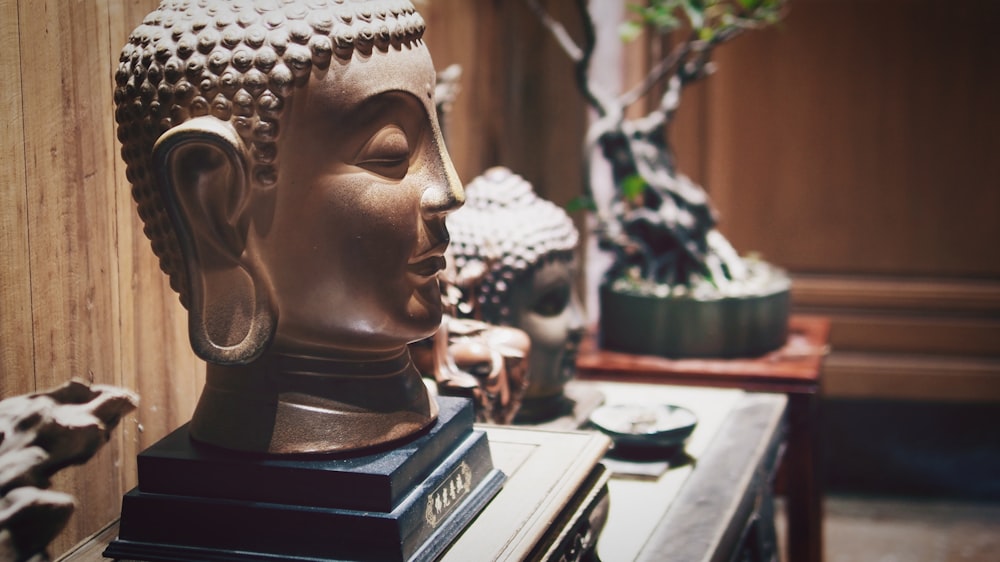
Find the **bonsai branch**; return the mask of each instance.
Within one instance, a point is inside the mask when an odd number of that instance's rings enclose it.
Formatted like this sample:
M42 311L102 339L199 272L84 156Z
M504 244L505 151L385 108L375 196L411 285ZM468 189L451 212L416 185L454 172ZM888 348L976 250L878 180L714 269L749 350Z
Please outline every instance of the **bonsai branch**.
M576 0L576 4L581 17L584 42L582 47L577 44L570 35L563 24L556 20L535 0L524 0L530 9L534 12L544 26L548 29L562 49L574 63L574 72L578 87L588 102L601 117L607 115L613 100L589 79L589 68L596 43L596 35L593 21L587 8L587 0Z
M678 171L667 133L679 106L682 88L712 73L711 56L716 46L733 39L745 31L771 22L784 0L759 0L757 4L741 2L739 8L725 0L704 3L685 3L678 0L653 0L647 7L636 9L650 22L655 22L661 32L672 31L683 23L672 11L683 11L691 33L651 69L637 86L618 96L607 96L590 78L589 64L595 48L594 24L585 0L575 1L583 26L584 45L578 45L560 22L551 17L536 0L525 0L575 65L577 83L586 100L599 114L588 128L584 144L586 195L591 197L597 209L599 246L613 253L614 260L605 281L623 276L636 280L683 285L703 280L722 290L746 275L747 267L716 227L717 218L705 190ZM615 194L608 203L595 200L590 186L590 160L600 156L608 163ZM642 117L625 119L625 108L646 96L658 83L666 86L657 106Z

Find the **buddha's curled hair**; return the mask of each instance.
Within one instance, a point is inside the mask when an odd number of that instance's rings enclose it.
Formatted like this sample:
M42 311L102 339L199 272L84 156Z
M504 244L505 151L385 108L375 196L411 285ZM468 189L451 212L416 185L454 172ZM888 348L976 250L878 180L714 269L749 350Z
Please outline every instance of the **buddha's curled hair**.
M152 149L157 139L168 130L192 118L209 115L231 123L251 152L250 178L256 188L268 188L277 182L279 154L277 148L282 112L296 88L306 84L313 70L326 70L335 58L342 62L377 51L407 48L422 40L424 21L408 0L236 0L225 2L206 0L166 0L135 29L123 49L115 77L115 116L127 175L148 238L182 303L188 306L187 275L177 236L157 187L151 168Z
M473 312L467 314L490 323L508 324L507 293L510 287L547 260L554 259L571 259L578 242L579 234L572 220L562 208L537 196L530 183L507 168L495 166L466 185L466 204L450 215L447 222L451 240L449 251L462 292L466 307L459 307L460 316L463 308Z

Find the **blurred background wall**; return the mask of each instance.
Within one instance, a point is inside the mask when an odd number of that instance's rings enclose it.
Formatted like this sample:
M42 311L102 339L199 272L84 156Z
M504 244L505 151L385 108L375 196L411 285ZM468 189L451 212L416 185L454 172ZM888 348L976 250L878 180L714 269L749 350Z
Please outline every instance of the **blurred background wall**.
M832 319L831 350L824 368L824 473L828 491L1000 499L1000 435L990 429L1000 414L1000 206L1000 42L989 26L1000 14L1000 3L971 0L944 3L927 0L793 0L787 18L775 28L747 34L718 50L717 72L685 98L674 134L682 167L707 187L720 211L723 231L741 252L757 252L792 271L794 311L827 315Z
M1000 4L983 0L794 0L788 18L776 28L748 34L718 51L716 75L685 94L674 137L684 171L706 185L721 213L722 229L741 252L754 251L792 271L796 311L830 315L834 324L825 382L830 482L855 486L854 468L880 462L889 481L893 470L920 468L914 459L943 459L913 477L917 487L994 463L999 439L983 425L997 419L1000 397L1000 181L1000 47L993 31ZM71 376L136 389L143 402L93 461L60 474L53 486L78 496L79 510L52 550L57 555L117 518L121 494L135 484L135 454L190 418L205 371L189 350L183 310L161 274L139 226L118 156L112 113L113 70L127 35L156 4L154 0L5 0L0 3L0 183L0 397L55 387ZM573 83L569 61L521 2L512 0L427 0L417 5L428 23L427 41L439 70L454 63L463 66L462 88L449 123L448 142L460 176L467 182L491 165L506 165L532 182L541 195L563 205L581 193L580 146L588 115ZM601 44L604 80L629 84L640 76L664 45L648 37L626 46ZM544 4L578 36L580 30L570 2L551 0ZM607 30L624 11L619 0L592 0Z

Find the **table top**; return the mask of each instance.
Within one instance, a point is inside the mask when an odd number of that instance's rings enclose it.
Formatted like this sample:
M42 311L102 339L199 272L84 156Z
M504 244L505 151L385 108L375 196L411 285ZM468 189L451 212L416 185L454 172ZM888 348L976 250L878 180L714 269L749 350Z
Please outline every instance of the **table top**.
M759 357L726 359L673 359L605 350L598 347L596 329L590 330L581 344L577 361L577 378L583 380L601 380L741 388L746 390L789 393L819 393L822 360L829 352L830 319L820 316L794 315L790 318L788 342L781 348Z
M681 466L671 468L657 478L651 479L613 475L609 483L610 505L608 520L598 542L600 560L607 562L634 560L694 470L696 463L688 463ZM738 390L635 384L594 383L605 396L605 404L667 403L684 407L694 412L699 422L684 448L688 456L699 459L710 447L725 419L736 405L745 398L745 393Z
M676 560L712 559L719 549L726 549L723 538L729 526L741 524L735 512L758 468L759 458L781 438L787 400L783 394L753 394L741 390L655 384L591 382L576 384L601 395L605 404L670 404L687 408L697 416L699 422L684 448L688 461L650 476L635 476L640 472L612 473L607 483L610 498L608 516L597 544L599 558L605 562L663 559L663 551L683 552ZM446 553L443 560L523 560L526 547L548 530L561 496L553 493L557 481L564 484L578 480L600 453L600 441L591 439L585 449L574 450L573 440L584 440L585 432L564 430L578 422L562 420L543 426L486 426L496 465L508 474L509 481L489 506ZM711 498L704 498L706 484L711 485ZM604 460L609 468L617 466Z
M441 556L440 562L463 562L471 560L524 560L531 556L550 532L553 524L578 492L610 445L610 441L605 436L591 432L571 432L507 426L483 425L489 437L494 464L509 477L500 492Z

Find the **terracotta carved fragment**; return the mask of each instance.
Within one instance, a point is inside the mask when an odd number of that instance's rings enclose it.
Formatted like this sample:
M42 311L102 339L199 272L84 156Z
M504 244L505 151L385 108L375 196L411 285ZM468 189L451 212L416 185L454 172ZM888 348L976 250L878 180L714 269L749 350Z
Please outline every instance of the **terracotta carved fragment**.
M196 441L234 450L269 453L343 452L390 445L417 434L434 422L437 410L411 360L407 344L433 334L443 315L437 273L444 268L448 237L444 217L464 202L463 190L443 143L434 105L435 71L422 37L425 22L406 0L167 1L136 29L123 49L116 77L116 118L129 180L152 247L189 314L189 332L194 351L208 362L207 381L189 428Z
M585 329L583 312L576 288L575 255L578 233L569 216L560 207L538 197L529 183L506 168L499 167L488 170L466 186L468 204L448 219L453 241L448 255L454 262L456 285L462 292L456 310L457 316L522 330L530 337L531 351L527 375L529 381L522 407L522 417L544 416L547 405L561 397L565 384L575 373L576 351Z
M49 489L53 475L67 466L85 463L109 440L112 431L122 418L137 407L138 398L127 390L105 385L90 385L74 380L54 390L7 398L0 402L0 560L37 561L48 560L46 549L51 540L62 530L74 510L75 500L69 494Z

